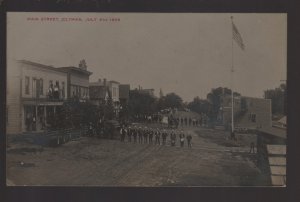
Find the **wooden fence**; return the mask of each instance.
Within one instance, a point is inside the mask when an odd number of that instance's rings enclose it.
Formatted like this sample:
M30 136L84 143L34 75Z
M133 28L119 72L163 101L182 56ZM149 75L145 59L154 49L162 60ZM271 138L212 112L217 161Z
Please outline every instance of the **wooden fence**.
M72 140L78 139L82 136L86 135L88 132L88 127L84 127L80 129L65 129L53 130L45 132L45 136L49 141L49 146L57 146L63 144Z

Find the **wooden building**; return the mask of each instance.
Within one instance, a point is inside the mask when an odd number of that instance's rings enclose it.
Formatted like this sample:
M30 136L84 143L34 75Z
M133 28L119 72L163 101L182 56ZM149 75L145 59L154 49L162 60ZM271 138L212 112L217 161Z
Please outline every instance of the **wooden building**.
M54 115L58 107L62 105L64 100L68 99L67 90L68 92L67 77L67 73L59 69L49 66L24 60L19 60L17 61L9 61L7 71L7 101L6 105L7 109L7 117L6 130L7 134L15 134L29 131L34 132L42 131L47 124L48 118Z

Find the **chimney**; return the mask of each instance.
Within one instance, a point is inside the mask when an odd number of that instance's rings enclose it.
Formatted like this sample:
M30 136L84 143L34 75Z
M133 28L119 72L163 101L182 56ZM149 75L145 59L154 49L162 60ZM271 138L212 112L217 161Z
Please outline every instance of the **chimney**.
M101 83L101 79L99 77L98 82Z
M106 78L103 79L104 86L106 86Z

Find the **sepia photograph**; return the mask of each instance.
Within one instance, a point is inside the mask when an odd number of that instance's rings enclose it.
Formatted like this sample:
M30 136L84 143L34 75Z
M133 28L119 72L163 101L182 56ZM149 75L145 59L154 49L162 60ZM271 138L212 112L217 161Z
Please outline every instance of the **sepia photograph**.
M6 127L6 186L80 186L117 187L286 187L287 113L287 13L130 13L38 12L7 12L6 19L7 24Z

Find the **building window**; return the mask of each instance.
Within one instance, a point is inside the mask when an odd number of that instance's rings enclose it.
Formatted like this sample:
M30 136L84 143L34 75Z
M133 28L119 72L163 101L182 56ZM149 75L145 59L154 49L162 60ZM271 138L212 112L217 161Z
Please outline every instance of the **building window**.
M113 87L113 97L116 97L116 89L117 88Z
M40 79L39 83L40 91L40 95L43 95L43 79Z
M40 80L35 79L37 78L32 78L32 97L37 98L38 96L39 91L38 82Z
M59 90L60 90L59 86L59 82L57 80L54 87L54 97L55 99L59 99Z
M249 120L250 121L255 123L256 121L256 114L254 114L250 113L248 118Z
M51 79L49 82L48 95L48 96L51 100L53 98L53 94L54 90L53 86L53 82Z
M27 75L25 78L25 94L29 94L29 91L30 79Z
M76 86L76 96L79 97L79 88L80 87Z
M83 88L83 98L86 98L86 88Z

